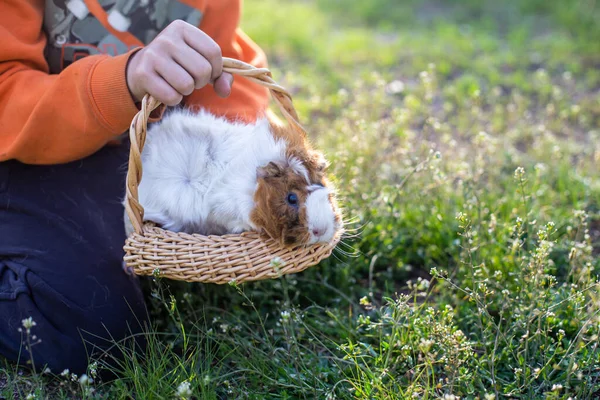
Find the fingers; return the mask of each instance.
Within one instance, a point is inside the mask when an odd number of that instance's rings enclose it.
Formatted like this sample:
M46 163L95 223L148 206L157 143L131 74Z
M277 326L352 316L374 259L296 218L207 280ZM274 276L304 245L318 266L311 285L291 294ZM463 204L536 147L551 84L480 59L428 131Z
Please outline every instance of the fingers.
M183 47L174 56L178 68L171 68L164 66L163 68L169 72L176 72L182 75L186 73L187 77L178 79L184 82L169 82L180 93L186 96L192 93L193 89L199 89L211 82L215 91L220 97L225 98L230 95L233 82L233 76L229 73L224 72L212 82L210 81L211 65L207 60L190 47ZM164 78L165 75L159 71ZM193 84L193 87L189 87Z
M172 59L165 58L156 60L154 68L157 73L176 91L183 96L190 95L196 87L196 84L194 79L185 69Z
M221 49L217 43L205 33L189 24L185 23L189 27L183 27L182 30L183 39L189 46L204 57L209 63L211 67L210 81L213 81L222 75L222 68L223 66Z
M192 77L194 81L195 89L199 89L211 82L212 68L211 64L203 56L187 45L183 45L173 56L174 60Z
M182 99L182 95L165 80L157 70L157 60L161 57L155 57L151 49L143 49L130 60L127 71L127 85L136 101L141 101L142 97L147 93L151 95L164 104L173 106L179 104Z
M148 93L152 95L155 99L164 104L168 106L174 106L178 104L182 101L183 97L180 93L176 90L157 73L149 78L145 84Z

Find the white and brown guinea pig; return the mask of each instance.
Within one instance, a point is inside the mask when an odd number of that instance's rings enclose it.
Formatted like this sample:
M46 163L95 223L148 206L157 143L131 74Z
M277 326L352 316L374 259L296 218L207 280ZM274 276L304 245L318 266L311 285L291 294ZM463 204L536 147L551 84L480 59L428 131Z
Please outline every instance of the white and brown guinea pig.
M279 124L271 117L259 118L254 124L234 123L203 110L196 113L185 109L175 109L166 113L162 120L149 128L142 156L143 177L139 187L139 200L145 211L145 219L155 222L167 230L208 235L219 235L254 230L281 242L285 246L305 245L331 241L342 225L341 215L337 206L334 191L326 177L326 161L321 153L312 149L301 131L292 126Z

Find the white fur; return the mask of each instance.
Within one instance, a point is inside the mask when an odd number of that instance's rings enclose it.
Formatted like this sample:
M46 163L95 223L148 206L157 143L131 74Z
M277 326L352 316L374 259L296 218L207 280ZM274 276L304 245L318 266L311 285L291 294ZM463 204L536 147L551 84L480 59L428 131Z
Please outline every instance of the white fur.
M307 169L299 160L286 160L286 142L273 138L267 119L260 119L254 124L232 123L202 110L196 114L185 110L174 110L165 115L162 120L149 129L142 157L143 175L139 188L139 199L145 211L145 219L159 223L167 230L219 235L257 229L249 219L254 205L253 197L257 187L257 168L265 165L272 161L289 162L296 172L308 179ZM326 224L325 219L329 218L329 224L324 228L332 237L335 223L332 209L324 190L318 190L309 195L307 204L309 221L322 227ZM326 241L326 236L313 240ZM129 234L132 226L127 226Z
M330 189L323 187L317 187L311 191L306 200L307 214L308 230L310 234L310 239L309 244L313 244L319 242L329 242L333 237L337 228L335 221L335 215L329 199ZM319 231L318 235L312 234L315 229Z
M299 175L303 176L308 185L309 183L310 185L310 180L308 174L308 172L306 168L298 158L292 156L288 158L288 163L294 172Z

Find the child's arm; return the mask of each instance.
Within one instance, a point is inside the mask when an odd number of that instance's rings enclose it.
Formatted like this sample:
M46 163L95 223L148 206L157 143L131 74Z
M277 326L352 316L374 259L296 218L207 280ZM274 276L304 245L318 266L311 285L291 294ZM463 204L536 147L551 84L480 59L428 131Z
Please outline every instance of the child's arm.
M44 2L33 0L1 0L0 5L0 93L0 161L14 159L33 164L48 164L72 161L92 154L116 136L126 131L133 117L138 110L130 94L126 83L125 70L130 53L114 57L99 55L90 56L73 63L58 75L50 75L44 55L46 40L42 28Z

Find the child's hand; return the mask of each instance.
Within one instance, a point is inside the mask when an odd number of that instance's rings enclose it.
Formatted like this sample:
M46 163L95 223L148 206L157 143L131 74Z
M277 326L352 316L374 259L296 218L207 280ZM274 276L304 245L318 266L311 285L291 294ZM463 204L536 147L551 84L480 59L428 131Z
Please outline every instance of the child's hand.
M137 101L141 101L146 92L162 103L171 106L179 104L184 96L191 94L193 90L201 88L211 82L217 94L222 97L227 97L230 93L234 77L230 74L222 71L222 56L220 47L206 34L194 26L178 19L168 26L147 46L134 54L129 61L126 77L129 90Z

